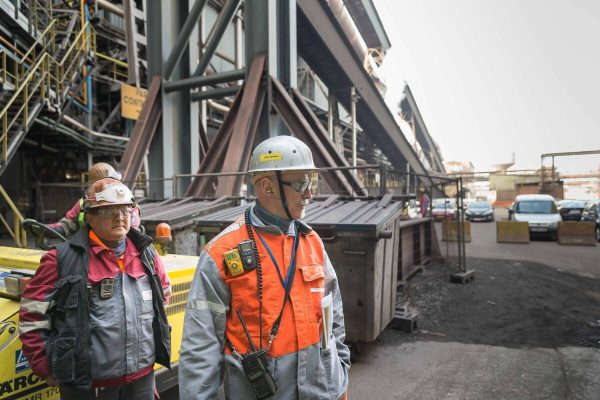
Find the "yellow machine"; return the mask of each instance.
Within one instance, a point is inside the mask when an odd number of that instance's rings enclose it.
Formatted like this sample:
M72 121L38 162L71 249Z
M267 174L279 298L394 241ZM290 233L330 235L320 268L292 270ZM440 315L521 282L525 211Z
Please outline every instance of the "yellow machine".
M21 349L22 345L18 338L19 300L22 289L38 267L40 258L46 251L7 247L0 247L0 400L43 400L60 398L58 388L46 386L45 382L32 373L27 360L23 355ZM195 269L198 261L198 257L177 255L161 255L172 284L172 297L170 303L166 308L169 323L172 328L171 360L173 367L173 373L161 367L156 372L157 387L160 392L177 384L177 371L183 326L184 308Z

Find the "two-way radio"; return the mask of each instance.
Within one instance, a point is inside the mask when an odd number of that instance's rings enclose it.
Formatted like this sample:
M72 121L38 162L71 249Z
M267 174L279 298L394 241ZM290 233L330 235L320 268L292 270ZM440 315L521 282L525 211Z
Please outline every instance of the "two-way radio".
M244 372L248 379L256 395L258 400L266 399L274 395L278 389L273 377L268 369L267 350L263 349L258 350L255 345L250 335L243 318L239 309L236 312L239 318L252 350L241 356L241 362Z

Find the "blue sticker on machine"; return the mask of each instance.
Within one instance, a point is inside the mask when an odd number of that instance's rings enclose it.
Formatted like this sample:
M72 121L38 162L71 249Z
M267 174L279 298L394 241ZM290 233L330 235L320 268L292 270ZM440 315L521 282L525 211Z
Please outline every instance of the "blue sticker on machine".
M22 372L31 368L28 360L27 359L24 355L21 349L20 349L16 351L15 362L15 372L18 373Z
M4 277L10 275L10 272L0 271L0 290L4 291L5 289L5 284Z

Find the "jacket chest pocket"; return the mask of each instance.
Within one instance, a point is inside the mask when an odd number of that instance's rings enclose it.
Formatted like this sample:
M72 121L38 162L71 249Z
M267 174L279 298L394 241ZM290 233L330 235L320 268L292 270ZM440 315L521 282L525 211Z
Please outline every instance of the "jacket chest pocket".
M324 295L324 287L325 275L324 266L320 264L310 264L306 265L302 265L298 266L303 280L307 305L310 321L316 323L320 322L322 313L321 312L321 301Z
M79 304L80 291L80 287L79 283L83 277L72 275L61 279L56 282L55 286L58 292L56 309L60 312L63 312L68 310L77 308Z
M153 294L152 287L150 283L150 278L146 275L142 276L137 279L126 276L129 282L129 284L132 288L135 295L137 311L139 315L146 314L152 315L153 311Z

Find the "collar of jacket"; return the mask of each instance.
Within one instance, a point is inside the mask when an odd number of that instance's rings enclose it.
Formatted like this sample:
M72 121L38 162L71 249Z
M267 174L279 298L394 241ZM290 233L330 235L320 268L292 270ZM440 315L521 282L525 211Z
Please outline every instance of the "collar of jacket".
M253 205L251 210L252 224L254 227L263 231L273 234L282 234L293 235L295 234L293 224L290 224L287 232L282 232L280 228L275 225L269 225L264 223L256 214L254 208L257 206ZM300 232L305 235L309 234L313 229L309 225L304 222L300 220L295 220L298 226Z
M134 228L130 228L127 236L138 250L138 252L142 250L153 242L152 238L140 232ZM76 247L86 249L90 247L89 240L89 226L85 225L87 226L81 228L69 241L70 245Z

